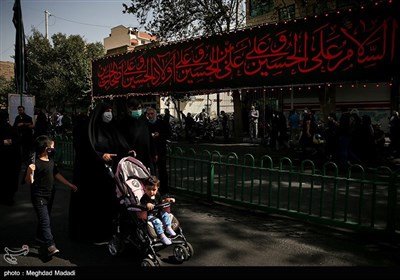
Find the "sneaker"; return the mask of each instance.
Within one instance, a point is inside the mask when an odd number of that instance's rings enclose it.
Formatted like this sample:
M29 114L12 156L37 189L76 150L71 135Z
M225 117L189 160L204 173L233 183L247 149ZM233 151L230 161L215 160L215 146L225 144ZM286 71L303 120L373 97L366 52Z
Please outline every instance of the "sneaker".
M161 234L160 237L161 242L165 245L171 245L172 243L170 239L166 237L166 236L165 234Z
M166 228L166 232L169 236L173 237L176 236L176 232L173 230L171 226L167 226Z
M60 252L55 246L56 245L52 245L48 247L48 256L52 256Z

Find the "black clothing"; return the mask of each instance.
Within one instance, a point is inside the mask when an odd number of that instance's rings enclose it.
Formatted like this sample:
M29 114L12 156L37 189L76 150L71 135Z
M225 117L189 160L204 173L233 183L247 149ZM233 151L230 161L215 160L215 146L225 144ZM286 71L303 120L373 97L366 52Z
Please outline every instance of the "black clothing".
M0 161L0 177L2 181L0 189L0 202L9 205L13 204L14 200L14 196L18 188L19 182L19 178L21 166L20 143L20 139L18 135L17 130L8 123L6 113L1 113L0 120L0 154L2 158ZM12 142L11 145L3 143L7 139L11 139Z
M34 140L39 136L48 134L48 126L46 114L41 111L39 112L38 112L35 123L34 130L33 140Z
M169 191L168 173L167 168L167 139L170 138L170 131L168 126L163 120L157 119L155 123L149 123L149 129L151 133L158 132L159 136L154 138L153 138L158 158L157 162L155 164L157 168L157 175L160 181L160 192L163 194L167 194Z
M396 114L392 114L394 115L390 118L389 125L390 126L389 135L390 140L389 149L392 154L392 156L396 157L400 157L400 117Z
M113 221L116 217L118 208L114 179L111 175L102 157L104 153L118 154L112 161L113 173L120 159L128 155L129 147L119 130L115 122L105 123L102 118L103 114L110 106L104 103L99 103L91 114L89 120L81 117L78 126L74 128L74 143L76 155L81 161L76 160L77 166L74 170L74 181L79 187L79 192L74 193L71 198L70 220L71 232L73 238L96 241L105 241L111 238L113 231Z
M156 151L158 156L166 156L167 152L167 140L170 136L167 124L164 121L157 119L155 123L148 123L150 133L154 133L157 132L159 133L159 137L153 139Z
M227 141L229 137L229 133L228 120L228 116L225 114L223 114L222 117L222 128L223 132L224 140Z
M351 133L350 122L350 114L347 112L343 112L339 120L338 135L341 136L347 136L349 137Z
M148 203L153 203L151 204L157 205L162 203L162 198L160 193L158 192L157 192L154 198L154 199L150 197L145 193L143 195L141 199L140 200L141 205L145 205L144 206Z
M47 247L55 245L54 238L51 229L51 219L50 217L55 194L54 181L54 176L58 174L59 171L53 159L49 158L48 161L36 157L35 161L34 180L31 186L31 200L38 219L38 225L36 231L36 237L42 239Z
M126 118L121 121L120 129L129 145L130 149L136 151L136 158L144 164L148 168L150 168L151 174L155 175L155 170L153 164L153 159L156 154L156 149L149 130L147 118L143 115L136 119L130 116L126 116Z
M33 133L32 129L29 125L33 125L32 118L24 113L23 114L16 116L13 126L13 127L17 129L19 136L21 140L21 148L22 160L24 161L28 161L30 157L30 153L32 148L33 142ZM21 123L23 123L23 125L19 126L17 125Z
M120 158L127 156L129 149L129 145L118 128L118 126L114 118L110 123L105 123L102 118L103 114L109 107L109 105L105 103L99 103L93 111L90 116L89 123L89 139L93 149L97 152L100 157L105 153L117 153Z
M193 139L192 135L193 133L193 126L195 125L195 121L191 115L189 116L185 116L182 111L181 113L183 120L184 118L185 125L185 129L186 141L187 139L190 143Z
M54 176L60 172L55 164L54 160L50 159L46 161L36 158L35 162L34 181L31 187L31 192L32 196L51 199L50 198L52 195L54 187Z
M79 187L79 191L71 193L69 215L69 233L71 238L77 240L89 240L94 241L102 233L97 231L96 225L100 223L102 217L98 217L96 213L96 200L99 194L97 189L99 178L95 175L100 173L99 170L104 170L104 165L101 163L91 145L89 138L89 117L82 115L77 118L76 123L73 129L73 144L75 152L75 157L72 182Z
M162 119L164 121L168 128L169 134L168 139L170 139L172 135L172 128L170 123L171 119L171 115L168 113L164 115Z
M149 203L156 205L161 204L162 202L162 197L160 193L158 191L153 199L145 193L143 195L141 199L140 200L140 204L144 206L146 206L148 202ZM159 212L160 209L152 209L154 210L150 210L149 209L148 214L154 213L152 214L155 215Z

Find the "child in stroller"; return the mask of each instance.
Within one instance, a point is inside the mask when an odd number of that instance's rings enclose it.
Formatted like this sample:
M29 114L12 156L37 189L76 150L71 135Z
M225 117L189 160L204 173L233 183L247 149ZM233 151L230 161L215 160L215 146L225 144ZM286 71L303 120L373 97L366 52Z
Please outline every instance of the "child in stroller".
M142 201L148 205L141 205L142 196L146 197L145 192L145 184L149 185L149 189L153 189L154 185L157 181L150 173L148 169L137 159L130 156L120 159L115 173L116 189L117 196L120 203L120 209L116 223L116 231L108 245L109 250L112 255L119 255L124 249L126 244L131 244L144 254L141 266L160 266L161 260L156 252L173 245L173 253L175 260L180 263L190 258L194 253L193 247L187 242L177 219L170 211L170 202L174 202L173 198L166 199L164 203L158 204L153 204L154 200L149 203L154 205L149 217L151 217L153 211L159 211L164 213L164 217L168 218L166 224L171 226L166 228L165 232L169 235L171 239L167 238L164 233L165 239L160 233L160 229L152 223L152 218L148 219L148 211L152 206L147 203L145 197ZM163 231L163 227L160 222L158 225ZM150 197L153 196L152 192L149 191Z
M162 198L158 190L160 183L159 179L155 176L152 176L145 180L144 184L145 188L145 192L140 201L141 205L145 206L148 211L148 219L152 224L159 238L164 245L171 245L172 243L170 239L165 235L164 231L164 227L167 234L171 237L175 237L176 235L175 231L171 228L171 217L168 211L164 211L164 209L155 209L155 206L166 202L173 203L175 202L175 199L171 197Z

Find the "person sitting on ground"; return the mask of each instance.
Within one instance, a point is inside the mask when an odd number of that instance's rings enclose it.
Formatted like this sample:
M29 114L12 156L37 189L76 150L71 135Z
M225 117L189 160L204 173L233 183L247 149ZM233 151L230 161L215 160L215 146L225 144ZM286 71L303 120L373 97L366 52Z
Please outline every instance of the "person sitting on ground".
M175 232L171 226L171 216L166 212L161 209L154 209L156 205L163 203L170 202L174 203L175 199L170 197L162 198L158 190L160 183L159 179L155 176L152 176L144 181L145 188L145 192L139 202L146 207L148 211L148 221L152 222L152 223L157 234L161 241L165 245L171 245L172 243L170 239L165 235L164 230L164 226L167 234L171 237L177 236Z

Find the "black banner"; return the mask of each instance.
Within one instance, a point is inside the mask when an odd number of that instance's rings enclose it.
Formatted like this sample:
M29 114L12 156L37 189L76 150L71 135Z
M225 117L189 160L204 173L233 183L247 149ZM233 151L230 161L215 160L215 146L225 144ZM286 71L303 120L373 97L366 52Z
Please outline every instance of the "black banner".
M400 52L399 24L400 14L399 1L391 1L366 8L337 12L284 23L264 25L224 34L194 39L132 52L93 61L92 68L93 93L95 97L125 95L129 93L158 93L194 91L212 89L222 89L317 83L330 83L352 81L389 81L394 74L395 69L399 70Z

